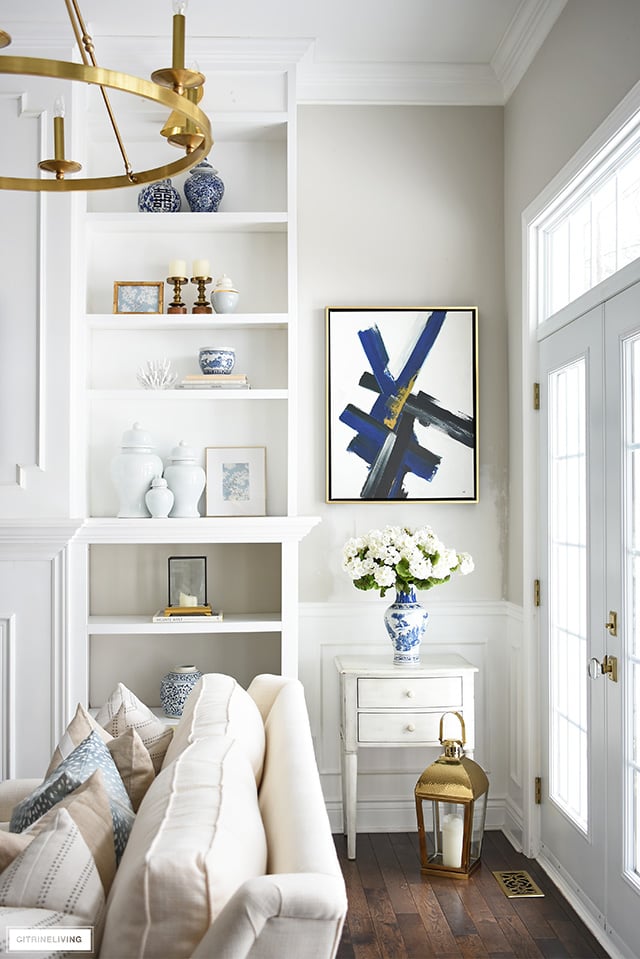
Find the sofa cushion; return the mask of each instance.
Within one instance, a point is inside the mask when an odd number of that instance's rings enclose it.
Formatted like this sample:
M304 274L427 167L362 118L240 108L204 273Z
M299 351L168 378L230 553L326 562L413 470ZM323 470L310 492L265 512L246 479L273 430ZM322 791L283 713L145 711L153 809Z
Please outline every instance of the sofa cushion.
M134 727L130 727L116 738L110 738L106 745L114 761L130 799L134 812L138 810L140 803L155 776L155 771L151 757L147 749L137 731Z
M100 959L120 959L124 956L165 959L189 956L231 895L247 879L263 874L266 866L266 841L258 805L255 778L252 766L238 743L228 737L218 736L194 741L156 777L143 800L128 845L115 878L110 896Z
M40 908L6 907L0 906L0 955L5 956L8 950L9 929L18 928L39 930L42 934L46 934L48 930L58 932L60 927L65 927L69 929L88 926L84 919L58 911ZM66 951L68 950L52 952L50 946L45 946L22 954L28 959L92 959L96 955L95 951L86 952ZM14 956L21 955L17 953L8 953Z
M174 730L163 722L122 683L119 683L96 716L96 721L114 737L118 737L131 727L135 728L151 756L155 772L159 772Z
M68 725L53 754L45 775L45 779L66 758L71 754L76 747L94 731L97 731L103 741L108 742L112 737L93 718L79 702L74 716Z
M248 756L258 783L262 772L265 746L264 725L258 707L243 687L233 678L225 674L209 673L203 675L191 691L185 703L181 720L177 727L164 759L163 768L173 761L187 745L200 738L225 734L235 739Z
M101 880L91 852L67 809L61 808L56 810L48 828L39 833L0 875L0 906L50 909L78 917L78 923L97 924L105 903L105 896Z
M79 829L92 854L101 879L106 896L110 889L116 869L112 814L108 795L105 788L101 770L97 769L88 779L37 820L26 830L15 837L29 842L33 837L50 828L58 810L65 808Z
M133 823L134 815L128 795L111 755L98 733L94 731L65 758L32 794L14 807L9 828L13 832L21 832L58 802L84 782L97 768L102 770L104 786L109 797L112 818L116 863L120 860Z

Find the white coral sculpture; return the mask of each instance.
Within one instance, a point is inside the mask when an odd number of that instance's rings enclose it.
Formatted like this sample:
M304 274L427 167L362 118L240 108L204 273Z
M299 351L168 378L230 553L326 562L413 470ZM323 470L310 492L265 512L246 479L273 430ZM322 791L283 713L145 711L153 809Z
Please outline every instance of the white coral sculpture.
M141 366L137 371L137 378L140 384L146 389L160 390L172 388L177 380L177 374L172 373L170 369L171 364L170 360L165 358L158 360L148 360L145 368Z

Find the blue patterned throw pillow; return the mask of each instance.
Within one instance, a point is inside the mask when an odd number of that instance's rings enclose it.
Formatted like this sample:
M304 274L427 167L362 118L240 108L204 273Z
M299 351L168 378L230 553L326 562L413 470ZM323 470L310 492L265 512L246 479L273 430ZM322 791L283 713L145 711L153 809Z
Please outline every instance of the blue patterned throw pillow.
M14 807L10 824L10 832L21 832L34 822L60 800L88 779L97 768L101 770L105 788L109 798L113 824L116 861L119 862L127 842L135 817L128 794L109 751L97 732L94 731L73 750L31 794Z

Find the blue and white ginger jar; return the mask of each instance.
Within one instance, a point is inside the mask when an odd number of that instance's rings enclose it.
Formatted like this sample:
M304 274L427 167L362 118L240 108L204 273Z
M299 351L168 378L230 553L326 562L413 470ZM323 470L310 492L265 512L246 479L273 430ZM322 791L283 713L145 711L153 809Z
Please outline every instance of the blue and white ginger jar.
M160 701L166 715L170 717L181 717L187 697L202 675L195 665L175 665L162 679L160 685Z
M224 194L225 188L218 171L211 165L207 159L203 159L200 163L191 169L184 185L184 192L192 212L216 212Z
M167 178L158 182L147 185L138 193L138 210L141 212L178 212L181 208L181 198L179 193L172 185L171 180Z
M393 646L393 664L397 666L420 666L420 646L429 615L426 611L416 600L415 592L412 587L408 593L397 592L395 601L385 610L384 621Z

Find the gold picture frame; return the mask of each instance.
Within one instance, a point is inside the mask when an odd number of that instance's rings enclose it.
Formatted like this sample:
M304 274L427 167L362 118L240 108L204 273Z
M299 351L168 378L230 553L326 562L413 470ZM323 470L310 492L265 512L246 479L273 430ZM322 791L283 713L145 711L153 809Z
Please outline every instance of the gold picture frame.
M113 314L150 314L163 313L164 307L164 283L160 281L114 281Z

